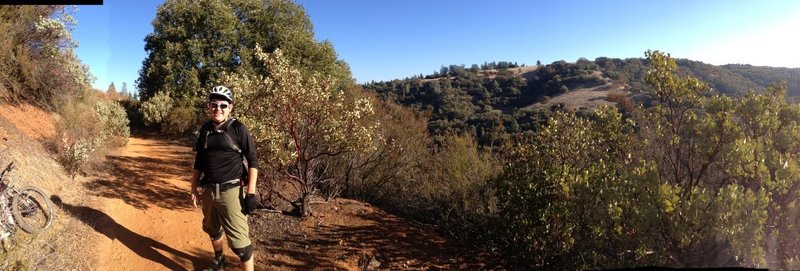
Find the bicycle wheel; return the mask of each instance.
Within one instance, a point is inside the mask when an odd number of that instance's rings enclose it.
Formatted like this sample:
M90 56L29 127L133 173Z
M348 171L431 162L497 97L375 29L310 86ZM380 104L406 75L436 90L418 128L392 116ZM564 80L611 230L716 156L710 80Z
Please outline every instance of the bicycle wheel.
M46 194L37 188L28 187L21 189L19 194L13 198L12 205L12 213L17 224L25 231L29 233L36 233L50 226L53 218L53 211L52 206Z

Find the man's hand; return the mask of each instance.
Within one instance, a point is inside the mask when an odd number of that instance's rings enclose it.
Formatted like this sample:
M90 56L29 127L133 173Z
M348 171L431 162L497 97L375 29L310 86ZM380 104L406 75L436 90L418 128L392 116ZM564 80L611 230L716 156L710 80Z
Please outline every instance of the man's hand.
M245 196L243 210L244 214L248 215L254 211L256 209L257 205L257 200L255 196L255 194L249 193Z
M196 189L194 187L191 192L191 197L193 206L196 208L198 207L197 202L199 201L200 197L200 196Z
M191 181L191 188L190 192L193 206L197 209L197 203L200 199L200 195L198 192L198 183L202 174L200 170L196 169L193 169Z

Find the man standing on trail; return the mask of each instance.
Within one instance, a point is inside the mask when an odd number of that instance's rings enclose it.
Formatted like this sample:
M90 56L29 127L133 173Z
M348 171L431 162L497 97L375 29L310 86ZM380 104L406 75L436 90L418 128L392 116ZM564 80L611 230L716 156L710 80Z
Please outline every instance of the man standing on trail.
M229 245L240 258L243 270L254 270L253 246L249 237L247 215L255 209L257 204L255 196L258 160L253 139L244 124L229 116L233 106L233 92L224 86L215 86L209 94L208 110L210 119L202 126L195 145L196 155L192 177L191 196L194 207L198 207L196 202L200 199L204 216L202 226L203 230L210 236L215 255L212 265L208 270L220 270L228 264L223 254L223 236L227 236ZM198 187L202 187L202 193L198 192Z

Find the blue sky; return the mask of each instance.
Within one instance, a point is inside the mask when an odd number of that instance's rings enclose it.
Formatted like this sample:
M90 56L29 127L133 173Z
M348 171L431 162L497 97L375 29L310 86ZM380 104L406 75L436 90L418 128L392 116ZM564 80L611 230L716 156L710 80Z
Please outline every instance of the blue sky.
M78 11L73 17L78 21L73 33L73 39L77 41L79 46L75 51L82 63L89 65L91 73L97 78L94 87L105 91L113 81L118 92L122 90L123 82L127 84L127 90L132 91L136 90L135 81L138 77L138 72L146 55L144 48L144 37L153 31L151 22L155 16L157 7L164 1L140 0L142 1L104 0L104 5L78 6Z
M800 1L749 1L727 0L629 1L625 0L565 1L542 1L526 0L492 1L464 0L458 1L300 0L311 18L317 40L328 40L334 45L339 57L348 63L357 82L388 80L431 73L444 65L477 64L493 61L509 61L534 65L538 59L545 64L559 60L574 61L583 56L591 60L601 56L622 58L643 57L647 48L671 53L673 57L692 59L718 65L732 63L800 68ZM105 0L103 6L80 6L75 18L79 20L72 37L80 43L76 53L97 78L94 87L105 90L112 80L119 91L125 81L132 92L145 55L143 38L152 31L151 22L161 1L145 0L139 1Z

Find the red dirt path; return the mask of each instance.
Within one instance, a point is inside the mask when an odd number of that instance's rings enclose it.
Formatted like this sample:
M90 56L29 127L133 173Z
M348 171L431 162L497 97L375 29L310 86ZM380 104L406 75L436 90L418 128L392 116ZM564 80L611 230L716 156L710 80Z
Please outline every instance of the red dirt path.
M176 141L132 137L128 145L119 154L110 156L107 172L89 181L85 186L93 198L90 206L60 205L92 228L96 244L91 245L98 254L96 270L197 270L207 266L212 253L207 237L199 227L202 216L200 209L193 208L189 199L189 179L193 154L190 148ZM344 199L329 202L315 204L315 216L303 219L278 213L260 212L250 217L251 235L256 251L256 270L359 270L363 268L383 270L448 270L505 269L490 257L449 246L447 241L429 227L414 225L362 202ZM226 247L226 256L235 264L239 260Z

